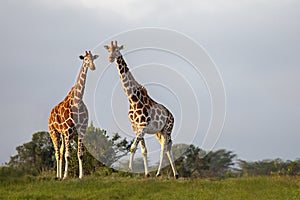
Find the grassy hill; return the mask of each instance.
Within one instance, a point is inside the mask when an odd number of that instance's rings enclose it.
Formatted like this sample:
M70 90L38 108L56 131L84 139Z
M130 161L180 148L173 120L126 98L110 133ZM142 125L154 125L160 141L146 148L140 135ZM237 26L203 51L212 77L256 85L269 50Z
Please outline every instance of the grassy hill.
M258 177L236 178L221 180L195 179L177 179L179 180L160 178L146 178L97 177L94 176L86 177L82 180L76 178L63 181L57 181L50 178L44 178L38 177L27 176L19 178L11 178L1 179L0 188L0 199L170 199L210 199L264 199L262 200L271 199L300 199L300 177Z

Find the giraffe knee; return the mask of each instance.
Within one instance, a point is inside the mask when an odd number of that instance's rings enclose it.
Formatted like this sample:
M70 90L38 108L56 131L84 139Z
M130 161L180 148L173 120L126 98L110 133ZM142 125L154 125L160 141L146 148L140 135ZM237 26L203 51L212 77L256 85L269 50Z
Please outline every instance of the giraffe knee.
M70 159L70 155L66 154L65 155L65 161L69 161Z
M131 147L130 150L131 153L135 153L136 149Z
M81 160L83 160L83 155L78 155L78 159Z
M147 154L147 150L144 138L143 138L140 140L141 152L143 156Z
M130 148L130 152L133 153L135 153L137 145L138 142L134 142L131 146Z
M141 152L143 156L146 155L147 155L147 149L145 148L141 148Z
M77 153L78 159L82 160L83 158L84 152L83 154L83 149L79 149L79 151Z
M70 157L70 152L68 151L65 152L65 157Z
M56 150L55 155L56 160L59 160L60 158L60 154L58 150L57 152Z

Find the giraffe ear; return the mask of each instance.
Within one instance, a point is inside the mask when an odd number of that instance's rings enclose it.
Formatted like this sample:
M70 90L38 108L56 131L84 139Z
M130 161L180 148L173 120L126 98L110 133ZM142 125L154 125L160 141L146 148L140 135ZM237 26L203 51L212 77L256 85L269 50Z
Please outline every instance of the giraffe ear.
M121 45L119 48L119 50L121 50L125 48L125 45Z
M80 55L79 57L82 61L84 58L84 56Z
M109 46L107 45L105 45L104 48L108 50L109 50Z
M98 55L94 55L93 58L94 61L96 59L100 56Z

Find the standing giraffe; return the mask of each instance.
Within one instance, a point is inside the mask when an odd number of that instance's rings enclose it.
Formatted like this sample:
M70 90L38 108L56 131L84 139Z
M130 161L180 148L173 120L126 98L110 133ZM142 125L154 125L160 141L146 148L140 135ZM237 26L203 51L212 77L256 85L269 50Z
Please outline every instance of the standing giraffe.
M83 101L83 97L87 73L88 68L95 70L93 60L99 56L97 55L92 55L90 51L88 52L86 51L84 56L81 55L80 58L83 62L77 80L75 84L70 91L63 101L54 107L51 112L48 121L48 125L51 138L54 146L55 152L55 156L57 164L57 178L62 179L62 169L63 155L65 155L65 170L63 179L67 178L68 174L68 165L70 154L70 138L74 133L78 135L78 148L79 170L79 178L83 178L83 170L82 166L83 156L83 141L86 130L88 123L88 111ZM62 138L61 145L60 144L60 138Z
M141 85L135 80L122 56L120 52L125 46L117 46L117 41L113 42L112 41L110 46L104 46L109 52L109 61L112 62L116 61L121 81L123 85L124 90L128 98L130 105L128 113L129 118L134 132L136 136L132 145L130 149L131 154L130 155L129 169L133 172L133 159L138 143L140 144L144 162L145 176L149 176L148 170L147 157L147 150L144 139L144 134L155 134L157 138L161 145L160 161L158 169L156 176L160 176L163 158L165 153L166 153L169 159L173 172L175 178L178 178L178 173L175 166L173 157L171 149L172 145L171 134L173 127L174 123L174 119L171 112L167 108L151 99L147 92L146 88Z

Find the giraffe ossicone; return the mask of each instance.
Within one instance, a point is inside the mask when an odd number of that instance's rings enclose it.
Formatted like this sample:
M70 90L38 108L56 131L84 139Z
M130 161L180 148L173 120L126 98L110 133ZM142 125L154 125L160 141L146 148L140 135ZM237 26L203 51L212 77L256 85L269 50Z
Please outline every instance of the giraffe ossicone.
M78 134L78 154L77 152L79 163L79 178L83 178L83 141L86 130L88 123L88 111L86 106L83 101L83 97L88 68L91 70L95 70L95 66L93 61L98 58L98 55L92 55L91 51L86 51L84 55L78 57L83 61L77 80L75 84L64 100L54 107L51 112L48 121L48 126L51 138L54 146L57 170L57 178L60 179L62 178L62 174L63 156L65 157L65 169L63 179L67 178L68 174L68 168L70 153L70 139L73 134Z
M173 172L175 178L178 178L178 173L176 169L172 152L172 144L171 135L174 124L174 118L171 112L164 106L153 100L148 94L146 88L137 82L131 73L120 51L124 48L124 45L118 46L116 40L114 43L112 40L110 46L105 46L103 47L109 51L109 62L113 62L115 61L118 68L120 78L125 92L128 98L130 105L128 114L135 136L134 141L130 149L131 155L130 153L129 169L133 172L133 161L135 152L139 143L144 161L145 175L149 177L147 155L147 150L144 138L144 134L155 134L161 146L160 160L156 176L160 176L160 173L164 156L166 154L170 162Z

